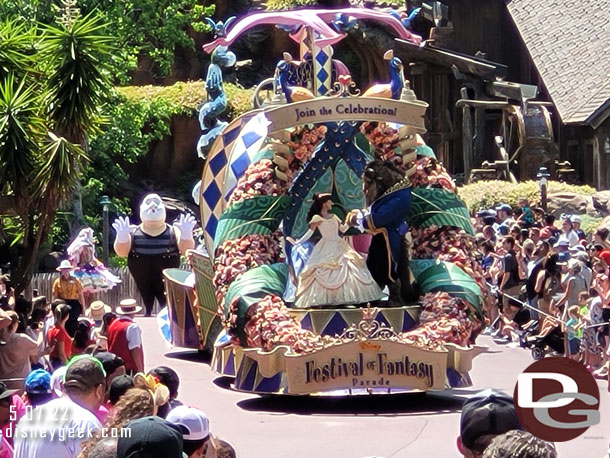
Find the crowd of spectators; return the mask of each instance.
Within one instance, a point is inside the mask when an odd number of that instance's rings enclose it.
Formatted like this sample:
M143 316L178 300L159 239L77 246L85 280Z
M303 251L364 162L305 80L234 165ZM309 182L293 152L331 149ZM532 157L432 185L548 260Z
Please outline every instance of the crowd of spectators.
M132 318L143 309L129 298L113 308L100 301L95 301L74 315L72 305L59 298L49 303L45 297L36 297L31 301L8 295L12 299L3 301L0 313L0 458L118 458L157 457L161 458L206 457L230 458L236 455L231 445L211 435L208 417L201 410L184 405L178 400L179 376L173 369L165 366L155 367L145 372L141 329ZM10 287L5 276L2 280L6 293ZM68 324L72 318L77 320L68 333Z
M556 335L563 338L563 348L550 346L545 349L550 353L564 355L581 362L598 378L608 377L610 302L610 245L607 228L600 228L590 235L584 233L580 226L580 215L563 215L559 218L532 211L526 199L521 199L517 210L506 204L476 213L476 241L481 264L489 287L496 295L498 301L488 301L486 308L487 326L484 332L492 335L496 341L530 348L533 344Z

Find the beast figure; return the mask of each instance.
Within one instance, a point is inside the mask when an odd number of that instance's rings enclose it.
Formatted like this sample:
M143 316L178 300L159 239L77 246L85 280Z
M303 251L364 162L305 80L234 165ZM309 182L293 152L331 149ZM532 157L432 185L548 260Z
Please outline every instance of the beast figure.
M411 184L404 172L390 162L376 159L366 165L363 175L363 190L368 208L361 210L352 210L347 217L347 222L373 235L367 258L367 266L374 278L381 288L388 286L390 294L389 303L394 306L401 305L418 297L411 285L408 262L408 247L405 237L407 230L406 218L411 204Z

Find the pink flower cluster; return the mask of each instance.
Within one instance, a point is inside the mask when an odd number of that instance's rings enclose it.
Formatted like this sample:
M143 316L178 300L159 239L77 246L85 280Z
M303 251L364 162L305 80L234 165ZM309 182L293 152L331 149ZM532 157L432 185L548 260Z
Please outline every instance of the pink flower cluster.
M473 313L470 304L460 298L453 297L444 292L426 294L422 301L422 311L420 315L420 327L406 333L405 336L417 336L419 342L435 344L440 347L445 342L451 342L461 346L468 346L473 332L480 324L478 320Z
M304 126L294 131L288 144L288 145L292 150L293 156L298 162L294 164L297 169L301 166L308 160L318 143L325 137L327 130L327 126L314 126L312 127Z
M265 195L272 196L282 195L286 188L286 184L279 180L275 175L272 161L268 159L264 159L249 166L243 176L239 179L235 189L231 195L228 204L229 206L241 201L257 196Z
M257 234L250 234L237 239L229 240L225 241L217 248L214 263L214 276L213 283L217 289L216 293L217 303L222 305L225 294L231 282L241 274L254 267L274 263L280 261L281 255L280 234L275 232L272 236L268 236Z
M427 157L420 157L415 162L415 173L410 177L414 187L435 187L444 189L456 193L456 187L455 183L444 167L433 158Z
M360 127L360 131L374 148L375 155L383 159L392 159L395 155L394 149L399 145L399 137L398 130L390 127L385 122L363 122ZM402 160L398 157L398 158L402 164Z
M261 348L268 351L279 345L289 346L293 351L299 353L321 345L324 340L322 337L302 328L300 324L289 313L282 299L274 295L267 295L258 303L250 307L247 322L244 329L248 346Z

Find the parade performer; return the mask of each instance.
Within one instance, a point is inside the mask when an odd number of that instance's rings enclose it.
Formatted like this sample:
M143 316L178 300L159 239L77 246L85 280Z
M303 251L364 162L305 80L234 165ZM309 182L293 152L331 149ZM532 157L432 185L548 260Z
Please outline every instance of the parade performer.
M166 303L162 278L162 271L167 268L178 268L180 263L180 254L194 247L193 230L196 223L194 218L190 215L186 214L181 215L179 221L172 226L166 223L166 209L160 196L153 193L145 196L140 206L140 213L141 225L132 227L128 217L120 217L112 224L117 233L114 245L115 252L119 257L128 257L128 267L135 281L146 308L146 316L151 316L155 298L163 308Z
M91 293L103 290L110 290L122 281L110 272L95 256L95 244L93 236L93 230L87 226L81 230L76 238L68 247L67 252L70 262L75 268L73 275L78 279L82 286L85 293Z
M68 334L73 337L78 324L78 319L81 315L83 311L83 304L86 304L83 292L83 288L79 281L71 273L74 269L69 260L63 260L56 270L60 272L60 277L54 280L52 287L52 300L61 299L70 306L70 315L65 327Z
M338 305L362 303L379 300L382 296L382 292L368 270L364 259L339 235L339 231L344 232L350 227L341 223L336 215L330 213L333 204L330 194L316 194L308 215L309 229L298 242L290 237L286 238L290 243L297 245L309 239L317 229L321 235L298 278L298 282L295 305L296 309L324 305Z
M411 202L411 186L409 180L402 171L388 162L377 159L366 166L363 176L363 186L367 203L371 206L364 210L354 210L348 213L346 220L351 226L356 226L361 230L365 230L373 235L367 258L367 265L374 278L381 288L389 285L390 295L390 302L403 300L407 298L410 285L408 279L408 268L401 268L403 257L406 262L406 254L404 237L408 229L405 221Z

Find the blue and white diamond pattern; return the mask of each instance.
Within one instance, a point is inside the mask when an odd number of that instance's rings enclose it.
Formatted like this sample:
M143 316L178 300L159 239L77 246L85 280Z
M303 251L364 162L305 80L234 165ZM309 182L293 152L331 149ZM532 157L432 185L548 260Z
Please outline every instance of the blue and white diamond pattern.
M260 150L267 136L270 122L262 111L248 121L241 131L237 139L226 168L225 177L222 189L224 199L227 200L235 188L237 182L247 169L256 153Z
M221 192L228 163L228 157L231 153L236 145L236 141L242 129L245 125L256 113L249 113L232 121L215 140L210 149L202 177L202 185L198 191L202 225L204 229L204 236L208 251L213 245L213 238L215 233L217 222L224 208L224 200ZM213 252L209 253L213 256Z

